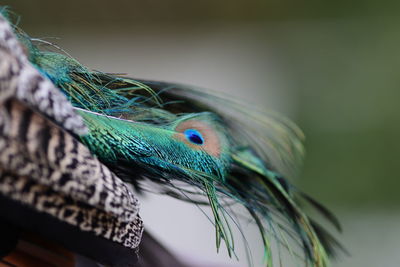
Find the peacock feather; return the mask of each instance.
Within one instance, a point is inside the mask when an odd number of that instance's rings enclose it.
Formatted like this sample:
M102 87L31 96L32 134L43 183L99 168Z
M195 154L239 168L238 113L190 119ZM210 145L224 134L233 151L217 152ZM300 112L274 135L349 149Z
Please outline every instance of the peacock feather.
M306 266L324 267L340 246L331 235L305 212L304 205L309 204L323 215L340 231L340 226L335 216L317 202L302 192L290 182L296 172L304 154L303 142L304 137L300 129L290 121L277 114L261 112L239 102L206 90L177 84L128 78L124 76L105 73L89 69L59 49L45 42L31 38L15 26L15 31L25 47L29 60L43 75L48 77L67 97L90 130L84 135L74 135L104 164L125 182L133 184L137 190L151 190L199 205L207 204L211 207L216 233L217 250L224 243L230 255L234 255L234 240L231 227L237 225L232 205L242 205L259 229L264 247L265 266L272 266L274 261L271 242L275 241L290 252L299 261L304 261Z

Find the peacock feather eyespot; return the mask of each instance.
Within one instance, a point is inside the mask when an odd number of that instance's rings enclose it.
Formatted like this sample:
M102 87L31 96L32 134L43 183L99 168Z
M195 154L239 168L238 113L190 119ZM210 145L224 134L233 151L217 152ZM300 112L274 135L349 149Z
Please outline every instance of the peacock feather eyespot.
M203 145L204 143L204 139L202 135L198 130L194 129L188 129L184 131L184 133L187 139L188 140L194 144L199 145Z
M204 121L195 119L190 119L182 122L178 124L175 128L176 133L174 137L184 143L191 148L196 150L200 150L205 152L210 155L215 157L219 157L221 153L221 143L220 137L212 125Z

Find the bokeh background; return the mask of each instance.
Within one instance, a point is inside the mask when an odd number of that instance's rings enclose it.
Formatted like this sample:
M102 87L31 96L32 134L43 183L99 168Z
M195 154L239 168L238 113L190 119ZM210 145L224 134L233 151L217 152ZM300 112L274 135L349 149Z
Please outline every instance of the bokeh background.
M21 16L20 26L32 36L56 43L89 67L107 72L124 73L137 77L178 82L222 91L262 110L276 110L293 120L305 131L307 155L301 175L294 183L333 210L342 221L344 232L337 236L351 253L351 257L343 256L332 265L336 267L381 266L400 266L400 196L399 192L400 114L399 104L400 66L400 1L356 0L352 1L238 0L223 1L219 0L186 1L180 0L116 0L112 1L94 0L43 1L14 0L1 1ZM148 196L142 199L142 213L147 227L164 243L187 260L205 262L211 266L246 266L246 261L241 253L241 261L229 260L223 252L217 256L215 252L213 227L197 208L164 197ZM253 228L249 230L249 239L258 257L260 245ZM261 262L256 259L254 265L259 266Z

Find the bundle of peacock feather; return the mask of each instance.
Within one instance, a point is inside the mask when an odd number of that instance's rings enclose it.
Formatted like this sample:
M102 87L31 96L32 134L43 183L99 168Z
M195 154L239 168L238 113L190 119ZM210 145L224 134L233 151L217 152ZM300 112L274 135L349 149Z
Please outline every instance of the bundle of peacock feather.
M260 112L235 101L205 90L177 84L134 79L92 70L84 66L57 47L40 40L33 39L15 26L8 24L7 19L0 17L0 96L1 104L0 164L1 175L0 192L3 202L11 200L41 214L45 213L54 219L73 226L79 231L98 237L93 241L96 245L107 239L125 248L136 249L141 238L142 228L135 194L126 184L132 184L136 192L152 191L198 205L208 205L211 209L215 228L217 249L224 243L230 256L235 255L232 226L241 228L232 206L239 205L246 209L247 215L258 227L264 248L264 265L269 266L280 262L281 252L275 253L275 243L278 249L286 249L293 258L306 266L323 267L329 265L329 257L342 248L336 239L306 213L304 205L315 209L340 231L339 222L332 213L288 181L297 170L304 154L302 133L293 123L279 115ZM51 237L69 248L106 264L128 266L127 262L117 263L98 257L98 253L89 252L85 245L75 245L65 241L65 235L59 234L58 238ZM69 206L78 211L79 223L67 217ZM16 217L8 216L7 220L24 227ZM30 230L46 234L39 226ZM64 226L58 232L72 232ZM6 18L8 11L3 8L1 12Z

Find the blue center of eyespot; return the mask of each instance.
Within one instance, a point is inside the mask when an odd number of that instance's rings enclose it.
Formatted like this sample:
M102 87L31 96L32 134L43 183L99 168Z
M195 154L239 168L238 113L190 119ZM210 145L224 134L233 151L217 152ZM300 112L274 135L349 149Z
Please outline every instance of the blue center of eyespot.
M184 133L186 137L190 142L198 145L202 145L204 142L204 140L202 134L198 131L194 129L188 129L184 131Z

